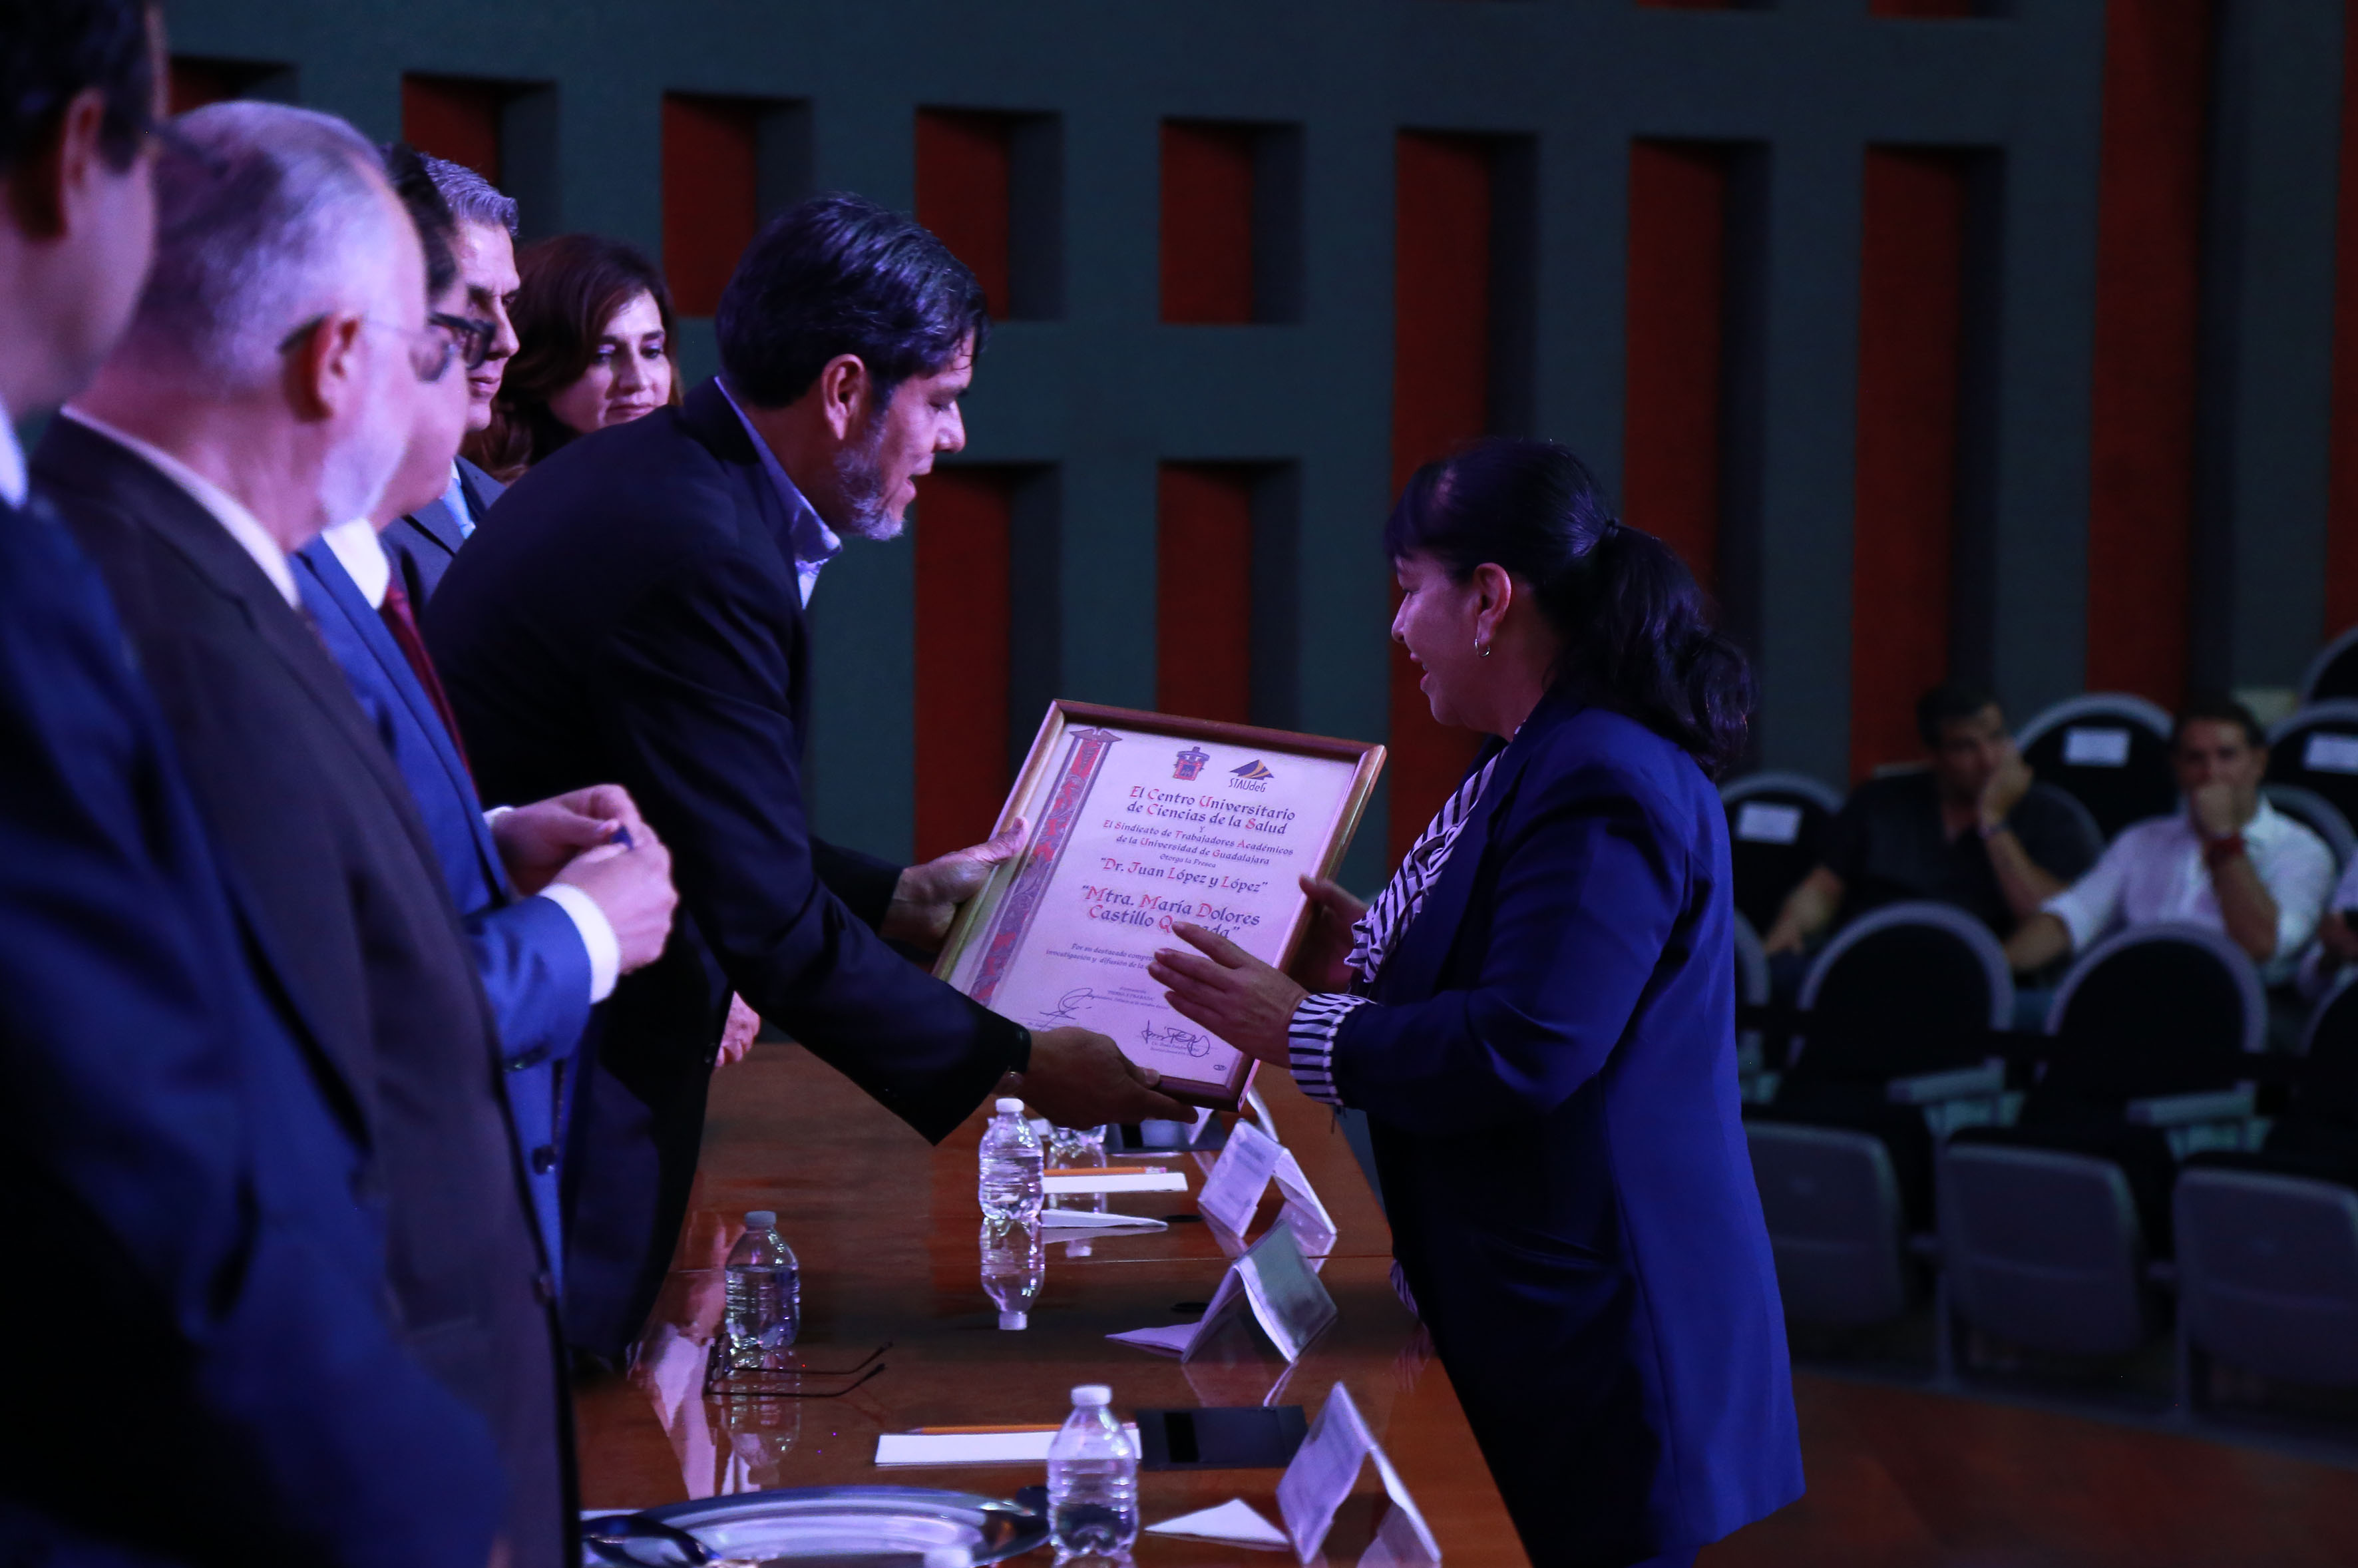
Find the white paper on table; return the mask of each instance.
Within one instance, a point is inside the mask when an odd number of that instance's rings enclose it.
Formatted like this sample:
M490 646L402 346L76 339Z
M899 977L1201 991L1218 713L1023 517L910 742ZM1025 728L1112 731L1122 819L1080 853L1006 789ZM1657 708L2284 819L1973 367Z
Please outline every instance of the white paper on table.
M1276 1495L1285 1527L1299 1561L1306 1564L1317 1556L1338 1509L1355 1487L1363 1463L1372 1458L1393 1509L1361 1562L1364 1568L1442 1561L1439 1547L1394 1466L1375 1439L1343 1384L1337 1382L1277 1486Z
M1338 1232L1293 1152L1258 1126L1238 1120L1196 1199L1199 1212L1238 1237L1246 1232L1270 1182L1275 1181L1283 1197L1308 1223L1298 1228L1297 1238L1335 1238Z
M1044 1463L1056 1433L1053 1430L1001 1433L880 1433L875 1462L879 1466L892 1466ZM1136 1438L1136 1424L1128 1422L1126 1429Z
M1249 1545L1283 1548L1291 1544L1286 1535L1240 1498L1146 1527L1146 1533L1160 1533Z
M1039 1222L1044 1228L1062 1228L1104 1230L1126 1228L1156 1231L1168 1229L1167 1222L1159 1219L1110 1212L1057 1209L1043 1209L1039 1216Z
M1043 1177L1044 1195L1058 1195L1150 1192L1186 1192L1187 1184L1184 1172L1172 1171L1133 1174L1125 1173Z

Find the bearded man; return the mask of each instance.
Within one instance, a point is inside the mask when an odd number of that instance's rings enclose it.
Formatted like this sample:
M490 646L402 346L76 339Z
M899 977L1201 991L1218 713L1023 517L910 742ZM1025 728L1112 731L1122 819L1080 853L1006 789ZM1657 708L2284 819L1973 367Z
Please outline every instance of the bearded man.
M723 297L716 324L724 373L674 406L569 444L512 486L440 583L425 626L486 799L538 799L602 782L622 783L670 849L685 916L663 958L619 986L574 1119L567 1249L567 1332L578 1348L618 1359L642 1326L668 1268L694 1176L709 1076L734 991L932 1141L945 1137L1011 1073L1026 1098L1061 1125L1186 1116L1103 1036L1072 1027L1033 1034L923 973L887 944L939 946L955 909L1016 846L1011 838L906 869L818 841L808 830L798 777L809 702L806 602L844 537L890 539L935 457L964 447L959 405L990 325L974 275L919 224L858 197L818 197L774 219L750 247Z

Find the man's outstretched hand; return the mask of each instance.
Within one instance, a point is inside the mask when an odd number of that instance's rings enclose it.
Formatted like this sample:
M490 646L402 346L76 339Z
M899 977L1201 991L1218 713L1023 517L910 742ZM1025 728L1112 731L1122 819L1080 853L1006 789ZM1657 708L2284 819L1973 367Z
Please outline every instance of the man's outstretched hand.
M1158 1092L1159 1075L1127 1059L1108 1037L1080 1027L1066 1027L1033 1033L1029 1068L1020 1076L1018 1093L1055 1126L1086 1127L1154 1119L1192 1120L1195 1108Z
M1024 840L1026 823L1020 817L1005 831L983 843L950 852L933 860L903 870L878 932L882 937L936 953L946 940L959 905L981 891L994 869L1019 852Z

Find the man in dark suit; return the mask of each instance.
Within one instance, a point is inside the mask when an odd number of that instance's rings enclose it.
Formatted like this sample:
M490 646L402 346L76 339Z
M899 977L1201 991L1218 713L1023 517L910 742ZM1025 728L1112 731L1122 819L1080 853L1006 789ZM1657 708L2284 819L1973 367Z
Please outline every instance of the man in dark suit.
M420 162L456 222L451 247L467 315L492 328L480 361L468 366L468 432L486 428L507 362L520 347L509 314L520 285L513 243L518 228L517 204L471 168L428 156ZM450 562L505 488L474 462L454 455L442 487L384 528L383 545L410 603L422 611Z
M662 950L676 900L669 882L667 855L622 789L608 784L487 816L447 719L447 702L378 536L378 526L437 491L466 427L468 381L457 372L491 346L491 325L461 317L449 209L414 151L398 145L387 150L387 171L419 232L435 321L467 326L463 357L435 383L419 385L407 449L373 516L335 524L294 555L301 599L414 795L462 920L498 1026L507 1098L551 1269L561 1276L559 1171L563 1107L591 1007L610 995L620 974L651 962ZM603 849L620 828L641 852Z
M0 1243L13 1287L0 1293L0 1339L13 1346L9 1422L0 1428L0 1562L70 1565L235 1561L280 1568L483 1568L499 1516L497 1457L481 1421L398 1347L382 1305L383 1239L354 1095L290 1000L212 851L103 584L27 480L9 417L49 409L82 384L128 319L146 272L152 237L151 137L162 52L153 9L134 0L0 5L9 91L0 101L0 1100L10 1119L0 1150ZM141 1441L172 1456L129 1487L109 1462L134 1410Z
M332 518L362 514L385 485L406 445L416 386L448 373L455 358L449 335L427 329L420 243L368 145L341 120L279 104L224 102L183 117L177 127L211 167L161 183L157 259L128 332L89 388L50 426L35 472L107 579L226 860L253 898L262 941L285 957L287 989L352 1085L386 1194L389 1292L407 1348L489 1424L505 1481L502 1525L515 1568L556 1568L570 1557L570 1483L564 1446L553 1298L500 1092L494 1026L427 835L401 776L300 608L287 555Z
M1039 1110L1066 1126L1184 1115L1102 1037L1073 1028L1031 1035L909 965L879 936L938 946L953 911L1011 843L906 870L816 840L804 817L799 774L809 698L805 602L840 532L890 538L933 456L964 444L957 407L985 323L979 287L933 235L855 197L818 199L774 221L748 252L720 306L719 338L726 375L672 407L573 443L520 480L443 581L426 628L481 777L492 795L529 799L610 778L624 784L671 847L687 919L663 960L619 988L579 1112L568 1239L568 1330L579 1346L617 1356L640 1328L669 1262L695 1169L709 1072L732 990L931 1139L945 1137L1011 1071Z

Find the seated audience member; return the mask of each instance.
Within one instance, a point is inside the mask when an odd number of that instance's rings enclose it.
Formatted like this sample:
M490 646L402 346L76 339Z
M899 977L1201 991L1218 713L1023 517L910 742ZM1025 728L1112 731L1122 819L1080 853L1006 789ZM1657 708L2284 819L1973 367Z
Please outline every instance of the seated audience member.
M470 440L469 449L498 480L508 483L575 438L607 427L629 422L681 399L673 345L674 316L670 295L659 270L639 250L624 242L578 232L538 242L522 254L514 319L521 347L504 379L487 427Z
M2315 929L2334 876L2333 854L2316 834L2270 807L2259 792L2268 759L2264 730L2246 707L2223 695L2193 700L2178 718L2171 750L2185 808L2125 828L2090 873L2045 904L2007 943L2007 957L2017 970L2037 970L2062 955L2082 952L2115 929L2161 922L2190 922L2222 931L2250 957L2268 983L2288 978Z
M359 1119L373 1162L364 1193L386 1218L384 1294L412 1353L492 1429L509 1568L564 1568L576 1526L550 1278L503 1103L494 1026L427 832L407 786L304 610L289 556L330 524L366 513L401 466L421 386L453 373L451 337L427 321L424 258L415 225L386 181L378 151L341 119L284 104L242 101L211 104L175 123L204 167L159 182L157 258L129 330L90 384L48 427L32 470L107 582L222 859L254 909L255 943L284 959L289 995L317 1024L339 1095ZM559 874L574 880L608 869L577 860Z
M1858 785L1829 827L1823 861L1793 891L1763 942L1769 955L1796 954L1835 925L1886 903L1931 899L1973 914L2002 939L2093 863L2101 849L2061 791L2036 783L2006 729L2000 706L1987 691L1967 683L1949 680L1927 692L1917 704L1917 727L1930 757L1928 768L1871 779Z
M471 398L463 367L491 345L492 324L454 314L464 302L451 251L451 215L416 152L398 145L386 151L387 172L416 226L426 258L430 322L456 334L452 362L433 382L419 384L408 449L372 517L335 524L295 554L297 584L320 633L411 788L460 914L498 1028L506 1099L552 1269L561 1272L560 1163L567 1094L590 1009L611 993L619 976L651 962L663 948L675 904L666 855L620 786L600 785L486 817L459 747L444 695L378 537L378 526L438 493L462 437ZM554 874L578 855L585 863L579 881L557 881ZM621 827L644 854L604 849Z
M0 0L0 1102L8 1118L0 1167L0 1248L10 1286L0 1297L0 1340L13 1348L0 1452L0 1563L52 1568L236 1563L245 1568L481 1568L492 1559L503 1478L484 1422L405 1350L385 1293L382 1228L367 1136L311 1023L288 1000L288 971L252 939L251 912L221 864L108 592L27 474L12 420L50 411L82 387L132 316L148 270L159 185L211 178L180 158L157 168L164 48L156 6L138 0Z
M490 324L491 335L479 362L467 367L468 432L480 432L489 424L506 366L519 346L511 318L520 287L514 242L518 224L517 205L472 168L422 154L417 159L456 222L450 244L466 318ZM504 486L462 455L449 464L443 488L385 528L381 540L412 609L421 612L452 558L502 492Z

